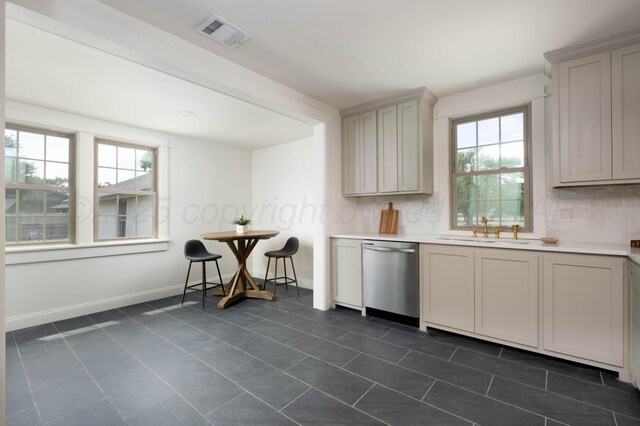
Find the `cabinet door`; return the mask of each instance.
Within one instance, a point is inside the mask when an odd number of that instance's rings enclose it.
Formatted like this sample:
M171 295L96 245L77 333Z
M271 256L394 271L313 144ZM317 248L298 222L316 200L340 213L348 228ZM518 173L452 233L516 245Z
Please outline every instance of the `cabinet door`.
M351 307L358 308L362 308L362 241L349 239L331 239L332 255L332 290L334 302L343 303Z
M421 257L422 305L424 312L423 318L429 323L451 327L470 332L474 332L474 251L470 248L433 245L422 245Z
M359 115L360 131L360 188L359 193L364 194L377 192L377 139L376 110L369 113Z
M559 64L559 104L560 136L560 182L571 182L608 180L612 179L611 146L611 87L610 52L587 56Z
M379 192L398 192L398 142L397 119L397 106L393 106L378 110L378 131L377 135L378 139L378 174Z
M342 159L343 171L342 175L343 185L343 194L350 195L358 193L360 184L359 178L360 172L359 167L360 157L359 136L360 130L358 116L343 118L342 129Z
M624 259L598 256L578 256L555 254L557 255L544 255L544 349L552 351L618 366L623 366L623 335L624 307L623 292L624 286L623 275Z
M631 352L630 368L632 377L636 384L640 384L640 266L632 262L630 263L631 291L631 345L630 354Z
M538 347L538 255L534 253L502 250L478 249L475 255L475 333L535 347Z
M419 169L421 156L422 154L419 145L419 141L418 128L419 124L418 115L418 105L417 100L398 105L397 109L398 115L398 124L397 128L398 136L398 191L417 191L419 188Z
M640 44L612 50L612 123L613 179L640 179Z

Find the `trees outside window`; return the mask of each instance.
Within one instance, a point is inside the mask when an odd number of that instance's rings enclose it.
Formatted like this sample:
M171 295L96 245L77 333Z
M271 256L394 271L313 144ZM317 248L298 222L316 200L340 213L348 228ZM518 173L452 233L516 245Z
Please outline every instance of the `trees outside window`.
M451 201L451 229L463 229L481 225L481 216L487 216L490 227L509 227L516 224L526 231L532 230L530 207L529 122L529 106L492 113L452 120L451 133Z

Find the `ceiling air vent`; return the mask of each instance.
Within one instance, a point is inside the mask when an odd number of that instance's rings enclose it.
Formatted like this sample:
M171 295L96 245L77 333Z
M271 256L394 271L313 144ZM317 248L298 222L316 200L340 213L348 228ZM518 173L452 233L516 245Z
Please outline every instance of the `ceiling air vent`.
M210 38L222 44L230 49L234 49L254 36L247 33L236 26L230 23L220 16L213 15L197 28L196 31L202 35Z

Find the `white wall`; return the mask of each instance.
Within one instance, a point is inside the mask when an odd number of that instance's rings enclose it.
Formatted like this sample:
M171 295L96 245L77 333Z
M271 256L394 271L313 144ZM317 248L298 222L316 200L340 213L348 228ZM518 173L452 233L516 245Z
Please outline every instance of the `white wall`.
M313 288L313 264L314 224L322 219L322 206L315 203L314 190L314 167L313 138L304 139L258 150L252 152L252 199L253 211L251 215L253 229L274 229L281 232L277 237L259 243L253 257L253 274L263 278L268 259L261 254L267 251L281 248L289 237L295 236L299 239L300 249L294 260L299 284L307 288ZM273 261L270 268L270 278L273 273ZM283 272L279 261L279 276ZM288 266L288 275L291 275L291 270Z
M251 208L251 152L116 124L60 112L9 102L7 106L7 120L83 132L85 137L78 139L77 144L93 143L86 135L96 134L117 139L164 146L168 159L159 159L160 164L166 163L167 170L158 169L159 174L169 177L166 199L159 201L169 213L160 212L160 221L166 221L169 242L167 250L156 252L7 265L6 270L6 323L9 330L139 302L178 293L183 286L187 263L183 256L183 245L186 240L199 237L201 233L228 229L232 229L231 220L241 212ZM220 265L223 275L234 273L237 261L224 244L207 242L208 249L223 255ZM196 281L200 279L198 268L194 268L191 280ZM92 221L91 215L80 215L80 221ZM12 252L6 257L10 264ZM83 228L83 223L78 223L77 228Z

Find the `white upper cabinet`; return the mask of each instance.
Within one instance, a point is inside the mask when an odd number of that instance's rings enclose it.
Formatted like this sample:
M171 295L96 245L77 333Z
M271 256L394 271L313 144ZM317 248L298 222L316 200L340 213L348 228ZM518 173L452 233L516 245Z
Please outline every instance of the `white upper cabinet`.
M554 186L592 185L634 183L640 183L640 31L636 30L603 40L546 53L545 57L552 65L553 93L553 148Z
M358 196L382 194L407 194L432 193L433 189L432 106L436 99L425 89L420 89L405 94L342 110L343 178L343 196Z

